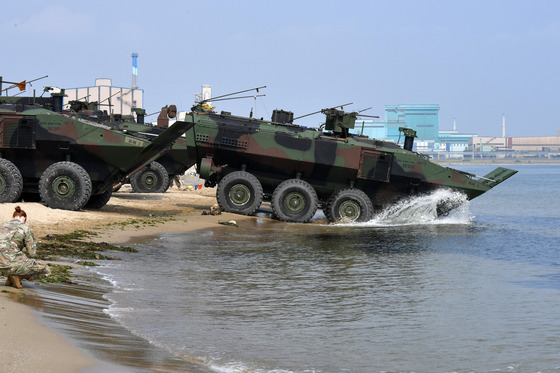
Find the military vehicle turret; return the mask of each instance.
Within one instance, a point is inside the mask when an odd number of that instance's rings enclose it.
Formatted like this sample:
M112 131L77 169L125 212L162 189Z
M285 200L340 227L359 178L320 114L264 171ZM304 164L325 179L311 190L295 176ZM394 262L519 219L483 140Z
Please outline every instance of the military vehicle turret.
M52 105L52 110L37 105L34 100L0 96L0 202L16 202L22 193L40 196L41 200L47 207L70 210L77 210L84 207L93 208L100 208L106 204L111 197L113 185L120 182L162 155L192 124L181 122L175 123L151 141L132 133L115 130L108 126L71 114L62 113L63 90L48 87L53 99L46 103Z
M202 101L181 119L195 126L186 133L188 146L196 149L196 166L201 178L206 179L206 186L217 186L217 200L222 210L246 215L253 214L265 199L270 201L274 213L279 220L290 222L308 222L321 207L329 222L346 221L364 222L370 220L375 212L401 199L443 188L462 192L468 200L477 197L518 172L500 167L482 177L435 164L425 156L413 151L414 130L401 128L405 135L404 147L388 142L350 134L359 113L332 108L321 110L327 119L320 128L307 128L293 123L293 113L275 109L271 121L260 119L234 116L227 112L217 113ZM437 214L445 214L458 205L454 202L442 201L437 206Z

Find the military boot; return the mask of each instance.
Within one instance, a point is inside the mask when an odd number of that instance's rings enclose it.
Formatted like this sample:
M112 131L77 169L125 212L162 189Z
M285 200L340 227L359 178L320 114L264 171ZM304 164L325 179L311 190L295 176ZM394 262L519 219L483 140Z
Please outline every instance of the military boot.
M22 289L23 287L20 281L20 276L15 275L11 275L8 277L8 281L10 281L12 286L18 289Z

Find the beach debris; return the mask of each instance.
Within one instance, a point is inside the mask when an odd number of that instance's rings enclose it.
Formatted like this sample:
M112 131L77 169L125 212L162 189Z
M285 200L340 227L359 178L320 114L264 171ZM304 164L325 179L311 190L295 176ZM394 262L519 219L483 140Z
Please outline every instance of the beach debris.
M215 205L211 206L209 211L206 210L202 211L202 215L221 215L221 210L218 204L213 204Z
M186 186L184 190L193 191L201 190L203 188L203 184L198 184L190 185L190 184Z
M238 227L238 226L235 220L231 220L229 221L218 221L218 224L230 226Z

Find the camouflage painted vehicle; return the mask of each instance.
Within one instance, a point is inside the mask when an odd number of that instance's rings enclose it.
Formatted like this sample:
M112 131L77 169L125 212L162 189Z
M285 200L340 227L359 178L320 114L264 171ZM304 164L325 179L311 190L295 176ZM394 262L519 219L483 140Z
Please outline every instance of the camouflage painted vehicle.
M105 125L62 112L62 102L63 90L53 93L52 100L53 110L36 105L29 105L24 102L14 103L14 98L0 97L0 202L16 202L22 193L38 196L47 207L71 210L77 210L83 208L100 208L106 204L111 197L113 185L120 182L162 155L191 125L183 122L176 123L150 141L140 136L115 130Z
M122 184L130 183L134 192L141 193L163 193L168 189L173 178L180 175L184 174L186 170L193 166L196 158L193 154L194 149L187 149L185 138L179 137L167 152L123 182L115 185L114 191L119 190ZM110 116L105 112L100 110L97 102L69 101L70 109L82 118L106 125L118 131L140 137L150 142L161 134L169 125L169 120L176 117L176 105L165 106L158 115L157 126L144 124L145 110L140 108L133 109L137 115L137 121L133 116L115 115Z
M139 193L164 193L170 186L173 179L177 176L183 175L188 169L194 165L196 158L189 154L185 138L179 137L172 145L168 152L167 152L133 175L125 182L129 182L134 192ZM121 122L113 128L142 137L149 141L163 133L164 129L131 122Z
M173 179L177 176L183 175L188 169L194 165L196 158L194 152L194 148L187 148L187 144L185 138L179 137L172 145L168 152L167 152L133 175L129 181L133 190L138 193L163 193L168 189ZM174 119L177 111L169 110L167 106L162 109L158 119L158 125L156 126L136 122L131 118L125 118L125 120L112 122L106 124L120 131L142 137L149 141L151 141L161 134L169 125L169 118ZM169 108L174 108L174 105L170 105Z
M293 124L293 113L275 109L271 121L260 119L233 116L228 112L216 113L205 104L192 107L192 112L186 114L184 120L196 126L186 133L188 146L196 148L196 165L201 178L206 179L206 186L217 186L217 200L222 210L247 215L255 213L265 199L270 201L274 213L279 220L290 222L308 222L321 207L329 222L346 221L364 222L370 220L375 212L401 199L443 188L463 192L469 200L477 197L518 172L500 167L483 177L434 164L427 157L412 151L415 131L402 127L406 137L404 148L389 142L349 134L359 113L332 109L321 110L326 117L325 123L318 129ZM443 201L437 205L437 214L444 214L457 207L455 202Z

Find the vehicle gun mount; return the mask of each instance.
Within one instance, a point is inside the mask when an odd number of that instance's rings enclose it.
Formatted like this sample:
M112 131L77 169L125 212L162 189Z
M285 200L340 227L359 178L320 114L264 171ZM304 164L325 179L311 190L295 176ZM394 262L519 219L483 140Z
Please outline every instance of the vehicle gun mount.
M353 112L347 113L342 110L335 109L331 108L332 109L325 109L321 111L326 117L324 128L327 131L331 131L336 135L345 138L349 136L349 130L354 129L357 116L358 112Z

